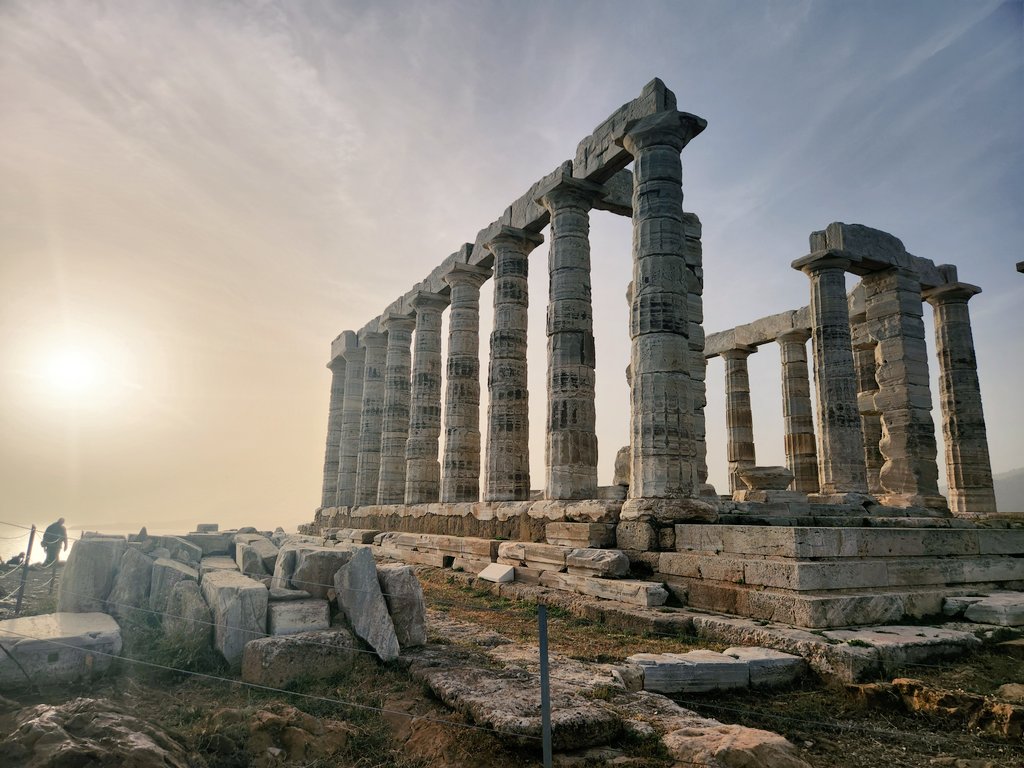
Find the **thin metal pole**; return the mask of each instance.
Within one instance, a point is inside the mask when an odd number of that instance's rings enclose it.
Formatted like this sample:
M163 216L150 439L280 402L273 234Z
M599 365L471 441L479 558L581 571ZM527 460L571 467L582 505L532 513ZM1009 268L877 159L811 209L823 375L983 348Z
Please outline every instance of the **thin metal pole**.
M30 559L36 530L34 523L31 527L27 550L23 566L20 585L16 601L15 612L16 616L20 615L21 608L26 584Z
M552 768L552 745L548 653L547 622L546 605L540 604L538 608L539 642L542 733L543 761L544 768Z
M52 571L48 589L48 595L52 597L55 586L57 566L59 562L59 556L54 562L51 567Z

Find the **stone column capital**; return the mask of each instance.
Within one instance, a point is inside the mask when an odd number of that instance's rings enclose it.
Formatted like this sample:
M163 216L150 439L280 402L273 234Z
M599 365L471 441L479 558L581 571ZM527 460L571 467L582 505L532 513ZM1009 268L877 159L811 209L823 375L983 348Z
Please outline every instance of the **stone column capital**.
M360 333L360 345L365 349L370 348L381 348L386 346L387 337L386 333L378 331L367 331Z
M779 334L775 339L777 343L782 344L794 343L799 344L805 344L810 339L811 335L810 329L801 328L797 328Z
M792 262L792 268L803 272L809 276L829 270L836 270L847 271L852 264L852 260L839 252L831 249L823 251L817 251Z
M390 333L391 330L402 331L413 331L415 328L415 318L408 315L404 315L392 312L388 312L381 320L381 328Z
M342 356L347 363L361 362L365 360L366 350L365 345L346 349Z
M535 201L551 212L564 207L574 207L588 210L593 207L593 203L604 196L605 192L603 187L594 183L572 178L564 177L556 180L548 186L538 191Z
M327 363L326 367L334 373L336 374L345 372L346 360L343 354L340 354Z
M720 353L720 357L727 360L739 359L744 360L751 354L755 353L758 349L754 346L744 345L738 345L735 347L724 351Z
M418 311L433 311L442 312L448 305L450 300L449 297L444 295L425 291L418 291L413 297L411 301L412 306Z
M680 151L695 137L701 133L707 126L706 120L690 113L675 111L664 111L641 119L629 126L620 141L623 147L634 156L641 150L651 145L669 145Z
M478 288L492 276L493 270L485 267L468 264L458 263L453 265L449 271L441 277L449 286L454 287L457 285L465 285Z
M526 254L545 241L541 234L521 229L501 225L483 246L496 255L496 249L512 247Z
M954 282L927 289L922 292L923 297L932 307L952 302L967 302L975 295L983 291L980 287L970 284L959 282Z

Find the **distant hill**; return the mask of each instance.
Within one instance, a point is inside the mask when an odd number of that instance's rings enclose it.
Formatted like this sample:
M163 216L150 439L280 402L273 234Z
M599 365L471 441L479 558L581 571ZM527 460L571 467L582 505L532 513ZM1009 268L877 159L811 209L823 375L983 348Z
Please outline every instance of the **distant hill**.
M998 512L1024 512L1024 467L998 474L993 477Z

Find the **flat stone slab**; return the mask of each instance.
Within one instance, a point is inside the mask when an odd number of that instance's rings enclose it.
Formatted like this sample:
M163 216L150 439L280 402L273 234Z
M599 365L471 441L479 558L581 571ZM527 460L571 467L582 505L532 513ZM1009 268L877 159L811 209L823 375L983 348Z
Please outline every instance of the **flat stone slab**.
M206 573L216 570L238 571L239 569L234 559L225 555L215 555L202 558L199 564L199 571L200 581Z
M613 549L579 548L570 551L566 556L566 562L568 573L572 575L611 578L625 577L629 574L630 564L628 557L621 551Z
M1016 592L1007 592L1003 593L995 593L969 606L966 610L964 615L967 620L978 623L993 624L1003 626L1024 626L1024 593Z
M262 638L251 641L245 646L241 672L243 681L280 688L299 679L322 679L348 670L352 667L357 651L352 633L342 626L329 629L283 636Z
M743 688L749 685L749 666L745 661L728 655L706 650L696 650L683 654L664 653L660 654L635 654L627 658L627 662L640 666L644 672L644 690L661 693L698 692Z
M551 545L587 548L598 547L613 547L615 543L615 525L608 523L588 523L552 522L545 526L545 542Z
M313 596L305 590L297 590L274 587L269 587L269 602L275 602L307 599Z
M807 670L807 663L799 656L768 648L758 647L732 647L723 651L723 655L730 656L746 663L748 667L751 687L758 688L778 687L791 684L804 675Z
M540 574L539 583L546 587L571 591L586 595L648 607L664 605L669 594L662 584L649 581L620 579L606 579L544 571Z
M962 616L968 607L984 599L984 595L978 595L974 596L954 596L946 597L943 601L942 612L944 616L951 617L955 617Z
M571 548L530 542L500 542L497 555L500 562L507 565L533 567L545 570L564 570L566 565L566 557Z
M35 684L42 685L66 683L105 672L122 649L122 640L119 626L112 616L97 612L75 613L62 612L0 621L0 645L17 660L16 664L7 653L0 654L0 689L10 689L32 687L18 665L22 667Z
M504 583L513 581L515 577L515 568L511 566L498 563L492 563L477 574L477 578L494 583Z
M330 609L327 599L308 598L301 600L272 601L267 606L268 633L273 636L288 635L312 631L330 629Z

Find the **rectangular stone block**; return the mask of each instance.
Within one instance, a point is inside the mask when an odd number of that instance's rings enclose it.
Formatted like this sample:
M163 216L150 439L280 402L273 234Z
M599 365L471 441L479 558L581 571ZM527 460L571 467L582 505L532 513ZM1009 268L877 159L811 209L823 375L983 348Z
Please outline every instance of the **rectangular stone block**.
M545 537L548 544L567 547L615 547L615 525L610 523L587 523L553 522L545 525Z
M268 633L273 636L294 634L307 631L324 630L330 628L330 612L328 600L323 599L301 599L295 600L270 602L268 606Z
M532 567L555 566L555 570L563 569L566 564L566 557L570 549L565 547L529 542L500 542L497 553L498 561L513 565L520 563Z
M186 534L183 538L200 549L203 557L216 556L228 556L234 543L234 532L228 531L226 532L199 532Z
M662 693L692 693L741 688L749 686L749 669L745 661L727 655L705 650L696 650L683 654L666 653L662 654L639 653L627 658L627 662L640 665L644 672L644 690Z
M87 612L83 613L56 613L10 619L0 622L0 645L6 652L0 654L0 689L7 691L41 685L65 684L104 673L109 669L122 647L121 630L115 619L105 613Z
M661 584L645 581L619 579L613 580L570 575L547 571L540 575L540 584L550 588L561 589L591 596L648 607L664 605L669 593Z
M245 644L249 641L266 635L267 624L268 590L260 583L237 572L227 571L213 571L206 574L201 585L204 597L211 610L214 623L214 646L232 667L236 667L240 664Z

